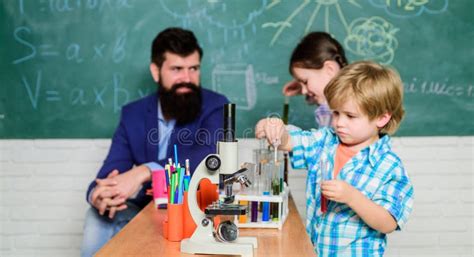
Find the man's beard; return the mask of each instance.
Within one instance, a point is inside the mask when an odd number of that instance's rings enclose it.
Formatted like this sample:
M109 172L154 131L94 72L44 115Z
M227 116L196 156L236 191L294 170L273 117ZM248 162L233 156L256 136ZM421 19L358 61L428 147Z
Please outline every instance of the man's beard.
M161 85L158 86L158 94L162 112L165 119L175 119L177 124L185 124L191 122L196 119L199 115L201 110L201 88L193 83L180 83L172 86L171 90L167 90ZM177 89L185 87L191 90L191 92L183 93L177 93Z

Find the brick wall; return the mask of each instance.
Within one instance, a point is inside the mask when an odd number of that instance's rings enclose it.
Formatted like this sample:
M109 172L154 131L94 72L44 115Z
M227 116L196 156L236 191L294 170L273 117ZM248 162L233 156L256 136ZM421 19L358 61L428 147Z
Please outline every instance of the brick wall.
M110 140L0 140L0 256L79 256L84 214L87 207L85 200L85 190L100 166L110 144ZM394 139L394 148L403 160L415 187L415 207L405 231L389 234L389 242L386 256L473 256L474 184L474 137L407 137ZM295 170L290 173L290 186L302 218L304 219L304 205L305 171ZM251 150L259 144L254 140L239 140L240 161L252 161Z

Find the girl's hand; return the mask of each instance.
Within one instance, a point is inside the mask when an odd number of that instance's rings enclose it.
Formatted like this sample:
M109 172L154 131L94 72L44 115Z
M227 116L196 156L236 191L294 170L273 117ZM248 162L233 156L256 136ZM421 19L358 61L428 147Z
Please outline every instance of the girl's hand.
M321 186L322 190L322 194L329 200L341 203L348 204L350 203L354 194L358 192L355 188L344 181L338 180L330 180L326 181L323 181Z
M302 88L299 82L292 80L285 84L282 90L283 95L288 96L302 95Z

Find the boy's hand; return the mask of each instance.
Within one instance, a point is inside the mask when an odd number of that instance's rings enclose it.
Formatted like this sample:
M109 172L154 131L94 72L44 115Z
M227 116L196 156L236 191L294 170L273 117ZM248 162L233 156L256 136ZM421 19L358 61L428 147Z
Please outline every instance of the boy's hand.
M257 138L266 138L269 142L271 144L278 141L281 142L282 135L285 131L285 126L282 120L278 118L272 118L268 117L259 121L256 126L256 133L255 133Z
M397 222L393 216L383 207L369 199L361 192L354 187L343 181L339 180L330 180L322 182L321 186L323 195L329 200L346 204L370 227L382 233L387 234L392 232L398 227Z
M287 150L287 151L291 150L291 144L288 133L286 129L285 125L281 119L277 118L266 118L259 121L256 126L255 131L256 138L266 138L270 144L275 145L279 145L279 150Z
M329 180L327 181L323 181L321 186L322 190L322 194L328 199L337 202L347 204L351 201L356 189L355 188L344 181L338 180Z

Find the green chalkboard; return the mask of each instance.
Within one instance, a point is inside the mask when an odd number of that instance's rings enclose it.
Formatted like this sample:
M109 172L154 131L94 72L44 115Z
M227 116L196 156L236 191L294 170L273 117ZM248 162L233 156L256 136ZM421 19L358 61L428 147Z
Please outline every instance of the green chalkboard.
M403 136L474 135L473 43L474 27L472 16L474 2L469 0L272 0L45 0L41 1L11 0L0 2L0 70L1 74L0 109L0 138L109 138L115 130L122 105L153 92L155 87L148 70L150 43L158 31L170 26L181 26L194 31L204 49L202 73L202 86L222 93L237 104L237 125L239 137L252 136L255 122L268 114L281 113L283 104L282 85L291 78L288 72L288 60L292 50L301 37L310 30L328 31L343 44L350 60L371 59L396 67L405 83L405 103L407 115L397 135ZM314 127L313 106L307 106L301 96L290 99L290 122L304 128Z

